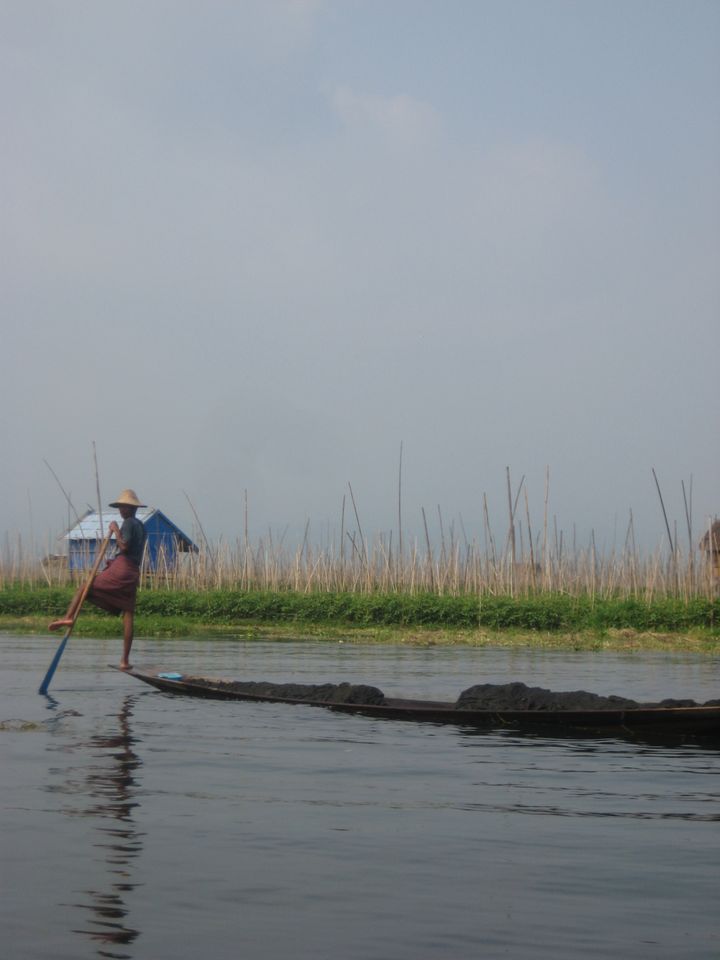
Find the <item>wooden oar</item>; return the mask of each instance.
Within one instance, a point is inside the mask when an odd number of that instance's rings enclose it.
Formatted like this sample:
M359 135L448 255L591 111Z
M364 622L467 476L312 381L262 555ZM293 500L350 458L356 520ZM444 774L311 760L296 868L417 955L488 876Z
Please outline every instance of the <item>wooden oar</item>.
M38 692L43 695L47 693L48 688L65 648L81 609L86 599L91 586L108 547L111 538L109 533L102 542L90 573L78 598L71 621L50 665Z

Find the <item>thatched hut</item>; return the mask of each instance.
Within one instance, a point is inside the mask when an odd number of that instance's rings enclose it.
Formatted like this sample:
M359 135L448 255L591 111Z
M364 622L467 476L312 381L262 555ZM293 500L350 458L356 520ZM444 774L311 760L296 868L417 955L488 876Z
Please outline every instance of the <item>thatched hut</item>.
M714 576L720 578L720 520L715 520L710 526L701 539L699 544L700 550L705 553L712 567Z

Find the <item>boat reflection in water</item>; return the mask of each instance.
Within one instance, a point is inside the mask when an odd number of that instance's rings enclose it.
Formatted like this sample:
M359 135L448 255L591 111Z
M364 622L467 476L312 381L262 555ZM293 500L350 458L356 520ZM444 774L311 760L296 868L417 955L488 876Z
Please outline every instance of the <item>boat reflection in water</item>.
M130 730L134 697L126 697L118 716L118 728L108 735L98 734L82 745L92 751L92 762L85 774L83 791L92 802L88 807L76 812L97 821L95 830L99 835L92 846L102 851L107 870L107 887L103 890L85 890L89 901L72 904L77 908L88 911L89 921L86 928L73 930L98 942L98 955L116 960L127 960L131 955L121 948L137 939L140 932L127 924L129 911L125 897L138 885L132 881L132 866L142 849L142 835L134 824L133 811L137 804L135 797L138 785L136 773L142 762L133 748L135 741Z

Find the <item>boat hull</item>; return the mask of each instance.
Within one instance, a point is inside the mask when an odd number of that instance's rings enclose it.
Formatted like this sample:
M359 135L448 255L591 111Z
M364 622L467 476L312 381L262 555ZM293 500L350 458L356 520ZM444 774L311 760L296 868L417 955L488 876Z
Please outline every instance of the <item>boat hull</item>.
M299 699L244 692L233 688L227 680L166 673L160 668L134 668L126 672L131 676L167 694L212 699L251 702L268 702L319 707L336 712L355 714L389 720L446 724L485 729L502 728L521 731L558 732L576 731L606 734L705 738L720 741L720 706L660 707L579 711L573 710L474 710L458 709L452 702L385 698L383 703L365 704Z

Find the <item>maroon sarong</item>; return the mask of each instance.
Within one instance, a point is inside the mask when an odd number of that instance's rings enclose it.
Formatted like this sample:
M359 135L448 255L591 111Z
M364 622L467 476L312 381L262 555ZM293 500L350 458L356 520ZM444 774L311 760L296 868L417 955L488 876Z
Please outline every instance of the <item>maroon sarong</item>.
M95 605L112 613L134 612L137 589L140 577L140 570L137 564L123 554L119 555L109 561L104 570L96 576L88 594L88 599Z

